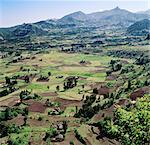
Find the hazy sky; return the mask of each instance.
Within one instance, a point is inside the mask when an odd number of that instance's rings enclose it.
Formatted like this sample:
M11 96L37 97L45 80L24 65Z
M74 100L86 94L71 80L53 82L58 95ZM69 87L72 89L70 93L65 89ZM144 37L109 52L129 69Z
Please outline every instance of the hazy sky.
M48 19L53 18L59 18L67 14L77 11L82 11L86 13L92 13L90 12L100 11L108 9L111 9L117 6L118 6L123 9L126 9L133 12L146 10L150 8L150 0L0 0L0 27L6 27L24 23L36 22L36 21Z

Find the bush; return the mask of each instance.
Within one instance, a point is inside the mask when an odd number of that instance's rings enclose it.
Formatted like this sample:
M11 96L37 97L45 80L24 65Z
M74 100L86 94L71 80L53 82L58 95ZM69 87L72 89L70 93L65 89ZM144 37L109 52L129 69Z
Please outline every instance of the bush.
M70 145L75 145L73 141L70 141Z
M82 144L87 145L85 141L81 135L79 133L77 129L75 129L74 132L76 137Z
M131 145L129 144L135 145L148 144L150 139L149 134L149 124L150 116L149 101L149 97L148 95L144 97L139 99L138 99L134 107L134 108L129 109L127 108L124 109L120 107L116 109L113 122L111 118L106 118L102 121L100 121L97 123L101 131L101 133L102 137L107 136L105 137L114 138L120 140L123 145Z
M42 121L43 119L43 117L39 116L38 121Z

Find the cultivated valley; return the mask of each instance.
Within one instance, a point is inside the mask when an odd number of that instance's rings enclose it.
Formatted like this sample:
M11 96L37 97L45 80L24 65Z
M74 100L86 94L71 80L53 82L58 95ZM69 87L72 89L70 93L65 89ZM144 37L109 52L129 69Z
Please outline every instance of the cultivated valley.
M57 20L49 20L19 25L7 28L0 28L0 144L3 145L97 145L131 145L148 145L150 138L150 71L150 60L149 56L150 52L150 15L147 13L133 13L116 7L114 9L96 13L86 14L82 12L76 12Z

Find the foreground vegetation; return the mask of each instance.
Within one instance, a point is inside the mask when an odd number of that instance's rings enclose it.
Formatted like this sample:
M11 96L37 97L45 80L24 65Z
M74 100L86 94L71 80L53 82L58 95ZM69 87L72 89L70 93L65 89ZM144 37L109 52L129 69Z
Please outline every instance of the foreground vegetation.
M149 93L150 87L150 72L149 74L150 65L149 50L150 52L149 34L140 32L137 37L133 28L138 23L130 27L135 35L128 34L125 28L121 29L116 26L112 28L108 27L106 31L99 27L76 27L76 25L58 25L53 29L47 28L44 22L36 24L26 24L12 28L10 36L10 29L1 29L0 33L5 39L0 38L0 144L5 145L31 145L41 144L45 145L52 144L56 145L60 144L71 145L106 145L114 144L118 145L122 144L126 145L130 144L135 145L149 145L150 133L150 97ZM36 25L41 25L39 30ZM141 21L143 27L145 21Z

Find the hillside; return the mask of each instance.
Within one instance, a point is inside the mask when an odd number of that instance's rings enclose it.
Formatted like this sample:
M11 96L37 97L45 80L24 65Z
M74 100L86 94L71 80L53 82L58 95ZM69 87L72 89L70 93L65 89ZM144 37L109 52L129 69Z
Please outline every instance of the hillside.
M0 36L1 36L6 39L6 38L17 37L22 37L35 35L37 36L42 35L46 35L47 33L46 31L34 24L24 24L20 25L8 28L1 28L0 31Z
M148 145L150 140L149 130L150 126L150 56L150 34L146 35L150 30L150 21L147 14L137 14L116 7L115 9L88 14L79 11L65 16L60 19L50 19L37 22L19 25L12 27L0 29L0 145ZM54 8L54 12L59 9ZM40 14L46 11L40 11Z
M59 23L73 23L82 22L88 20L89 18L86 14L80 11L76 12L75 12L67 15L58 20Z
M149 9L145 11L138 12L138 14L145 14L150 15L150 9Z
M127 32L128 33L132 35L145 35L150 33L150 20L146 19L139 21L135 23L128 27Z
M123 9L121 9L118 7L117 7L113 9L100 12L90 13L91 14L86 14L82 12L76 12L65 16L58 21L60 22L64 22L66 23L71 21L69 20L80 21L87 23L85 24L91 25L102 26L106 25L110 26L113 25L120 24L125 27L125 26L129 26L131 24L135 22L150 17L146 14L139 14L133 13Z

